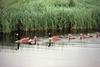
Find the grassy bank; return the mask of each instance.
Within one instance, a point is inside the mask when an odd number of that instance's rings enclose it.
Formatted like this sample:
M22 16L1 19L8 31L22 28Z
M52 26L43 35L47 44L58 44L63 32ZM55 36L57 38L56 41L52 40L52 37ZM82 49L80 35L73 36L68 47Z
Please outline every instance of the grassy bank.
M56 30L61 30L61 32L74 32L90 30L99 30L100 28L100 0L0 0L0 30L4 32L10 32L16 30L15 26L18 21L18 19L22 22L23 26L23 30L27 31L42 30L46 32L50 30L53 32Z

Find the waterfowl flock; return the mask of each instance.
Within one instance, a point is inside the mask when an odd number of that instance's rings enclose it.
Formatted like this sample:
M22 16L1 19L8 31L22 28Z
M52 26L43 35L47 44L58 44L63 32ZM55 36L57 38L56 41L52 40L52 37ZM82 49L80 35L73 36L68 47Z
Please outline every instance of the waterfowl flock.
M16 41L16 43L25 44L33 45L37 45L38 44L39 46L40 43L44 44L42 43L47 43L51 44L56 42L59 41L64 38L64 39L69 40L76 39L80 39L81 41L81 39L94 38L99 38L100 37L100 33L98 32L97 32L93 35L89 33L85 34L81 33L79 35L69 34L66 36L59 35L61 36L58 35L49 37L45 39L41 38L39 38L36 36L35 35L33 39L31 39L28 37L26 37Z

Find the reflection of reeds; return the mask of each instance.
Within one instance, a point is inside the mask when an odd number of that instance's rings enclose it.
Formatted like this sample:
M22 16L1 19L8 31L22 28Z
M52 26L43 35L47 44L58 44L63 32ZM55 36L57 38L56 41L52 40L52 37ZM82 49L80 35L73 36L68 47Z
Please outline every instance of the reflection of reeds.
M2 31L5 32L10 32L16 30L15 25L17 21L17 19L20 19L23 25L23 29L26 31L37 30L42 30L48 32L50 29L53 32L55 32L55 30L58 30L59 33L59 30L63 30L61 32L65 31L70 32L75 32L84 30L99 29L100 29L100 22L99 24L100 18L100 14L99 10L100 12L99 6L98 4L99 0L96 0L97 2L94 2L94 0L88 1L84 2L80 0L77 0L77 3L76 0L26 0L28 1L20 0L21 1L16 0L12 1L14 0L7 0L7 2L6 2L2 0L0 2L0 29L2 26Z

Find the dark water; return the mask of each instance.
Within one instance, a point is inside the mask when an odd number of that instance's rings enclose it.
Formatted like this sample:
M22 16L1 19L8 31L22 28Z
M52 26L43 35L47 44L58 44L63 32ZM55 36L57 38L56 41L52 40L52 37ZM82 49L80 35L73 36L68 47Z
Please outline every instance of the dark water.
M49 31L52 35L63 35L63 36L68 34L70 32L67 32L63 30L55 30L51 31L53 30L45 31L38 30L36 31L31 31L25 32L27 31L22 31L22 33L21 38L26 37L28 37L33 38L34 36L41 37L48 37L48 35ZM15 32L7 33L0 32L0 45L5 46L15 46L16 45L15 41L18 40L18 37L17 37ZM75 33L74 31L74 34L78 34L80 33ZM90 33L91 33L91 32L90 31Z
M25 32L27 31L22 31L21 36L21 38L26 37L28 37L33 38L34 36L41 37L48 37L48 34L49 32L53 35L60 35L63 34L64 35L68 32L63 32L62 34L62 31L42 31L38 30L39 31L31 31ZM6 33L0 32L0 45L6 45L11 46L9 45L14 45L16 40L18 40L18 38L16 34L16 32Z

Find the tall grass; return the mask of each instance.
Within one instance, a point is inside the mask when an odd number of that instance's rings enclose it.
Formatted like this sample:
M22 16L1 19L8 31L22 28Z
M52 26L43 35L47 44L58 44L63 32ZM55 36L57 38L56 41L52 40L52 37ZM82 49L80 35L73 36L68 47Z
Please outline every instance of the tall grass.
M2 28L2 31L5 32L10 32L16 30L16 28L15 26L18 19L20 19L20 20L23 25L23 30L26 31L45 31L45 33L50 32L54 33L58 31L59 32L76 32L83 31L96 30L100 30L100 5L98 4L99 0L94 1L94 0L76 0L18 0L1 0L0 3L0 28Z

